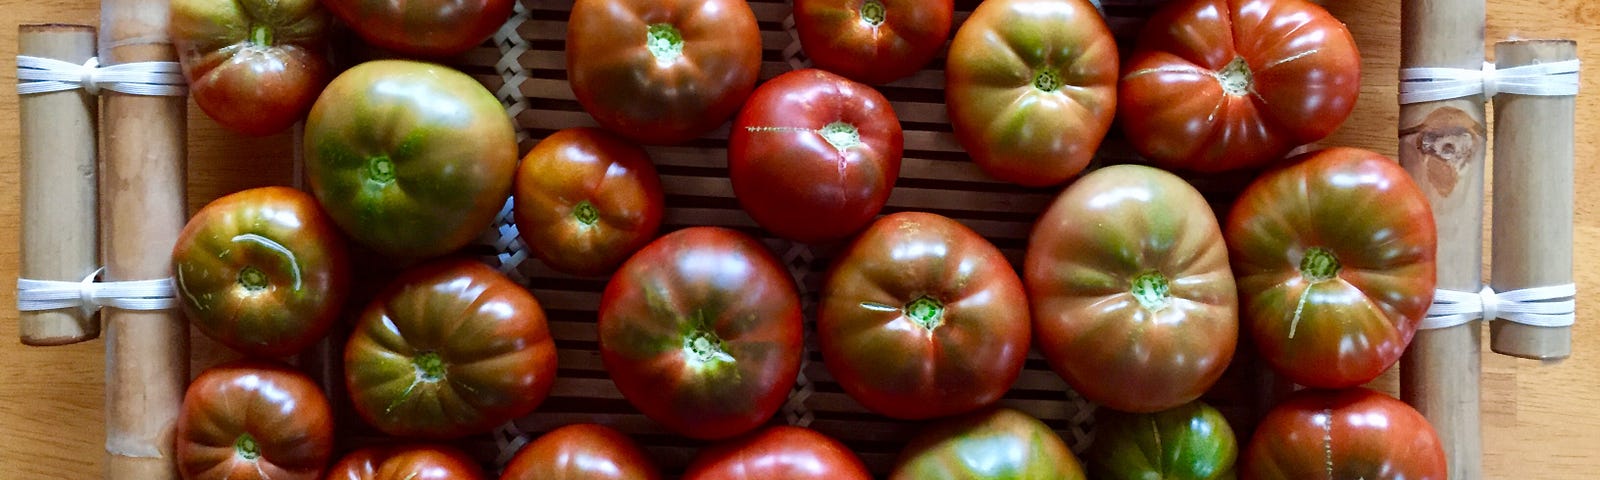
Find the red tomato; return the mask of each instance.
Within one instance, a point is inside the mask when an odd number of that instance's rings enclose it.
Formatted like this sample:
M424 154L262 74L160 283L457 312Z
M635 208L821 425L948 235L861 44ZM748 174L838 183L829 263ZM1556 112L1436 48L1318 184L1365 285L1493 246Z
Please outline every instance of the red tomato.
M746 2L739 0L576 0L567 23L566 52L568 79L578 101L601 125L635 141L650 144L676 144L698 137L722 125L748 96L757 82L761 60L761 39L755 16Z
M826 367L847 393L869 409L897 419L924 419L966 412L994 403L1008 390L1023 368L1031 339L1028 305L1022 282L998 249L969 228L937 214L905 211L884 217L865 230L839 257L824 283L817 315L817 335Z
M365 42L404 54L428 57L441 57L459 54L481 44L505 23L513 9L513 0L321 0L333 13L356 31Z
M185 480L317 480L333 453L333 415L328 402L315 382L302 373L277 364L247 361L226 364L205 370L190 384L177 420L175 453L179 471Z
M1291 160L1293 165L1262 175L1243 192L1234 205L1224 230L1243 308L1243 320L1263 358L1275 370L1298 384L1322 388L1345 388L1370 382L1396 361L1405 350L1432 301L1435 284L1436 230L1429 203L1404 169L1380 154L1352 148L1335 148L1309 153Z
M952 24L953 0L794 0L793 15L802 48L815 66L867 84L884 84L913 74L933 59L947 38Z
M728 148L730 179L741 205L764 228L780 236L801 242L814 243L841 239L863 228L883 207L898 176L904 139L899 121L885 97L872 88L822 70L806 69L785 73L761 85L744 105L731 130Z
M1373 480L1442 480L1448 478L1445 453L1434 429L1422 415L1404 403L1386 395L1362 388L1341 391L1309 390L1298 392L1272 410L1263 418L1242 458L1240 471L1242 480L1358 479Z
M556 132L537 144L525 157L518 168L514 189L514 213L520 236L538 258L553 269L576 275L595 276L607 274L655 236L661 222L664 196L656 170L644 150L605 130L593 128L573 128Z
M643 414L679 434L700 439L728 438L752 430L768 420L780 408L797 379L802 355L802 319L797 289L788 271L758 240L736 231L713 227L692 227L660 237L633 256L612 276L601 298L598 323L599 346L603 364L624 397Z
M499 480L658 480L663 477L659 469L639 446L625 435L612 428L596 424L574 424L552 430L521 449L507 465Z
M196 105L225 128L249 135L266 135L282 131L304 118L329 78L331 69L326 54L329 17L316 0L245 0L239 1L175 0L170 3L172 40Z
M1318 5L1304 0L1182 0L1173 2L1152 17L1123 69L1118 108L1124 133L1138 152L1163 168L1210 172L1259 167L1278 160L1294 148L1323 138L1338 128L1354 107L1360 87L1360 60L1355 42L1343 24Z
M452 447L441 445L418 444L414 445L383 447L370 447L355 451L347 455L331 468L325 480L482 480L486 478L480 467L462 452Z
M773 426L728 442L709 447L697 454L684 476L684 480L870 480L872 476L858 457L841 443L813 430L791 426Z

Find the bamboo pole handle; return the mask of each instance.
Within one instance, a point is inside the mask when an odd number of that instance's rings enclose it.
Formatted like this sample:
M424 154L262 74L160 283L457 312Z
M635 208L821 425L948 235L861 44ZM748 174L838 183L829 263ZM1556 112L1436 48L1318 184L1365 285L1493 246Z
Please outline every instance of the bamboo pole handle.
M20 277L37 280L80 281L98 268L97 195L96 184L96 131L98 98L79 89L21 96L18 102L20 129L21 211L22 217ZM82 64L95 55L95 28L84 25L32 24L18 26L19 54ZM72 308L18 313L21 343L36 346L69 345L100 336L99 316Z
M1528 96L1503 93L1495 97L1494 182L1493 197L1494 203L1491 287L1498 292L1527 288L1567 284L1573 282L1574 160L1575 96ZM1517 357L1546 360L1564 359L1571 354L1571 327L1540 327L1499 320L1491 322L1491 348L1496 352ZM1496 69L1576 59L1576 43L1569 40L1525 40L1500 42L1495 45Z

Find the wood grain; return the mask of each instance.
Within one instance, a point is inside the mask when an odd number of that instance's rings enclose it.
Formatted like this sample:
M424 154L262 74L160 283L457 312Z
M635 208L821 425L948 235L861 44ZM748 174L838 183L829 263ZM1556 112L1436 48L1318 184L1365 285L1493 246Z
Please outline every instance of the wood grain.
M1600 313L1588 295L1600 286L1600 265L1585 262L1574 267L1581 297L1572 357L1553 366L1494 354L1483 348L1483 411L1485 479L1587 479L1600 469L1600 460L1591 447L1600 437L1600 367L1600 328L1589 318ZM100 478L104 471L103 340L62 347L24 347L13 340L0 343L0 479ZM1326 1L1331 11L1350 25L1364 55L1362 96L1350 121L1322 145L1352 145L1394 156L1398 110L1394 100L1399 38L1399 4L1383 0ZM1571 38L1579 41L1579 56L1585 64L1583 95L1578 98L1577 159L1591 159L1600 154L1600 53L1588 46L1600 43L1600 3L1587 0L1489 0L1488 42L1510 37ZM225 193L266 184L289 184L291 172L288 134L249 140L225 133L190 105L188 208L190 212ZM0 183L0 240L0 284L9 284L18 269L18 171L16 95L0 94ZM0 73L14 83L17 23L97 22L99 4L86 0L1 0L9 24L0 27ZM1576 197L1575 258L1600 253L1600 189L1580 188ZM197 335L193 342L194 372L223 360L228 354ZM1578 186L1600 184L1600 162L1579 161L1575 175ZM17 339L17 315L9 308L0 308L0 339ZM14 290L0 287L0 306L14 304ZM1393 393L1394 377L1389 376L1377 383Z

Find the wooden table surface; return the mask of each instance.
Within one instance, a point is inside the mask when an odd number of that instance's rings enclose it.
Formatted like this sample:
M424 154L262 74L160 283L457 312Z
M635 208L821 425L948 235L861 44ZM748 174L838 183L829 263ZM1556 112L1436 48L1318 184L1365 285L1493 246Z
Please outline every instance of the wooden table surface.
M1600 470L1600 456L1594 446L1600 438L1600 317L1595 302L1581 301L1573 357L1561 363L1547 364L1495 355L1484 346L1483 413L1485 462L1488 478L1551 479L1588 479ZM104 342L99 340L64 347L30 348L19 344L14 310L0 307L0 479L93 478L103 475ZM1487 38L1576 38L1585 68L1578 112L1576 258L1600 255L1600 187L1600 161L1600 84L1600 49L1600 3L1589 0L1490 0ZM1395 155L1395 102L1399 36L1398 0L1327 0L1330 10L1350 25L1364 54L1364 85L1358 109L1340 131L1323 144L1357 146ZM289 182L290 140L286 135L248 140L225 133L191 107L188 203L191 212L222 194L255 186ZM8 286L18 269L18 132L16 95L0 94L0 270L0 278ZM98 3L88 0L0 0L7 22L0 30L0 69L8 86L13 84L17 23L98 23ZM1579 290L1585 300L1600 288L1600 262L1576 265ZM227 355L197 336L194 347L197 371ZM0 287L0 305L14 305L14 289ZM1393 389L1392 374L1377 384Z

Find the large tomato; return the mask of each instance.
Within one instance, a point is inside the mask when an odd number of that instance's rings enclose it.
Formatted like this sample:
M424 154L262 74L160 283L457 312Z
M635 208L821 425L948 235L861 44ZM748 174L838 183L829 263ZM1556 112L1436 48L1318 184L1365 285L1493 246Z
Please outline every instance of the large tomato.
M170 4L170 27L172 40L195 103L209 116L228 129L250 135L265 135L282 131L303 118L327 81L331 70L326 54L329 19L316 0L262 1L173 0Z
M367 43L408 55L435 57L455 55L480 45L505 23L513 9L514 0L321 0L331 11L353 29Z
M514 214L520 236L538 258L553 269L577 275L595 276L609 273L634 252L653 239L660 225L663 213L664 195L656 170L644 150L604 130L595 128L573 128L558 131L541 141L526 155L518 168L514 191Z
M662 478L660 470L640 447L625 435L609 427L596 424L574 424L552 430L521 449L506 466L499 480L658 480Z
M1360 87L1360 60L1355 42L1343 24L1321 7L1306 0L1178 0L1153 15L1125 66L1119 88L1118 109L1124 134L1139 153L1165 168L1212 172L1261 166L1278 160L1295 147L1321 139L1336 130L1353 109Z
M189 385L177 422L175 452L180 473L187 480L317 480L331 457L333 446L333 415L329 404L315 382L302 373L276 364L246 361L226 364L205 370Z
M1022 282L1000 251L974 231L950 219L932 213L904 212L882 217L859 236L838 258L824 282L817 319L817 336L826 367L847 393L872 411L899 419L924 419L967 412L994 403L1010 388L1024 365L1031 338L1028 305Z
M739 438L706 448L696 455L683 477L684 480L871 480L872 476L858 457L841 443L813 430L791 426L773 426Z
M1222 375L1232 358L1238 335L1238 305L1235 285L1218 221L1201 194L1179 177L1148 166L1119 165L1096 170L1070 185L1039 219L1032 232L1025 262L1025 273L1035 316L1033 325L1039 348L1054 370L1087 399L1114 409L1142 413L1174 408L1199 397Z
M354 451L344 457L330 469L326 480L483 480L487 478L480 467L461 451L445 445L416 444L398 446L370 447Z
M1157 413L1133 414L1102 410L1097 413L1090 463L1096 478L1106 480L1234 480L1238 446L1234 432L1220 412L1208 405L1197 401Z
M714 227L692 227L668 234L651 243L624 263L608 282L599 306L598 337L603 364L624 397L645 415L679 434L700 439L721 439L750 431L768 420L783 403L797 379L802 353L802 319L797 289L788 271L758 240L736 231Z
M305 128L306 169L312 191L337 224L354 239L388 256L429 257L456 250L479 236L490 225L510 194L518 153L513 125L498 100L473 78L441 65L401 60L386 60L364 63L346 71L329 84L312 109Z
M1294 480L1318 478L1380 480L1442 480L1448 478L1445 453L1434 429L1420 413L1399 400L1364 388L1354 388L1340 391L1308 390L1298 392L1268 412L1257 428L1241 462L1240 471L1242 480Z
M762 227L782 237L809 243L837 240L849 236L869 223L885 204L899 173L903 143L902 127L886 98L870 87L822 70L806 69L785 73L761 85L745 104L733 124L728 145L729 175L739 203Z
M941 421L926 428L910 441L898 459L889 480L959 479L964 480L1084 480L1084 474L1078 460L1056 433L1039 420L1016 410L1001 408L973 413Z
M1230 213L1225 232L1243 309L1241 317L1261 354L1272 368L1298 384L1322 388L1345 388L1370 382L1401 357L1432 301L1435 284L1436 230L1429 203L1404 169L1391 160L1373 152L1350 148L1337 148L1308 153L1290 161L1294 164L1262 175L1241 194Z
M578 101L601 125L635 141L652 144L676 144L698 137L722 125L749 95L757 82L761 60L761 39L756 19L749 5L743 0L576 0L567 23L566 52L568 79Z
M932 60L946 40L952 27L953 0L795 0L793 10L794 21L803 50L817 67L869 84L884 84L913 74Z
M440 260L409 269L384 291L361 313L344 353L346 383L357 412L377 429L392 435L451 438L482 432L531 412L548 396L556 373L556 351L542 309L531 293L484 264L467 260Z
M1029 186L1043 186L1061 183L1085 169L1109 129L1115 112L1118 57L1115 41L1102 16L1088 0L988 0L980 4L960 27L951 43L946 70L946 98L950 119L956 138L982 170L998 179Z
M349 288L351 278L349 261L343 237L310 195L287 187L265 187L241 191L219 198L197 212L180 233L171 257L177 296L186 316L199 331L227 346L251 355L277 357L295 354L323 337L336 322Z

